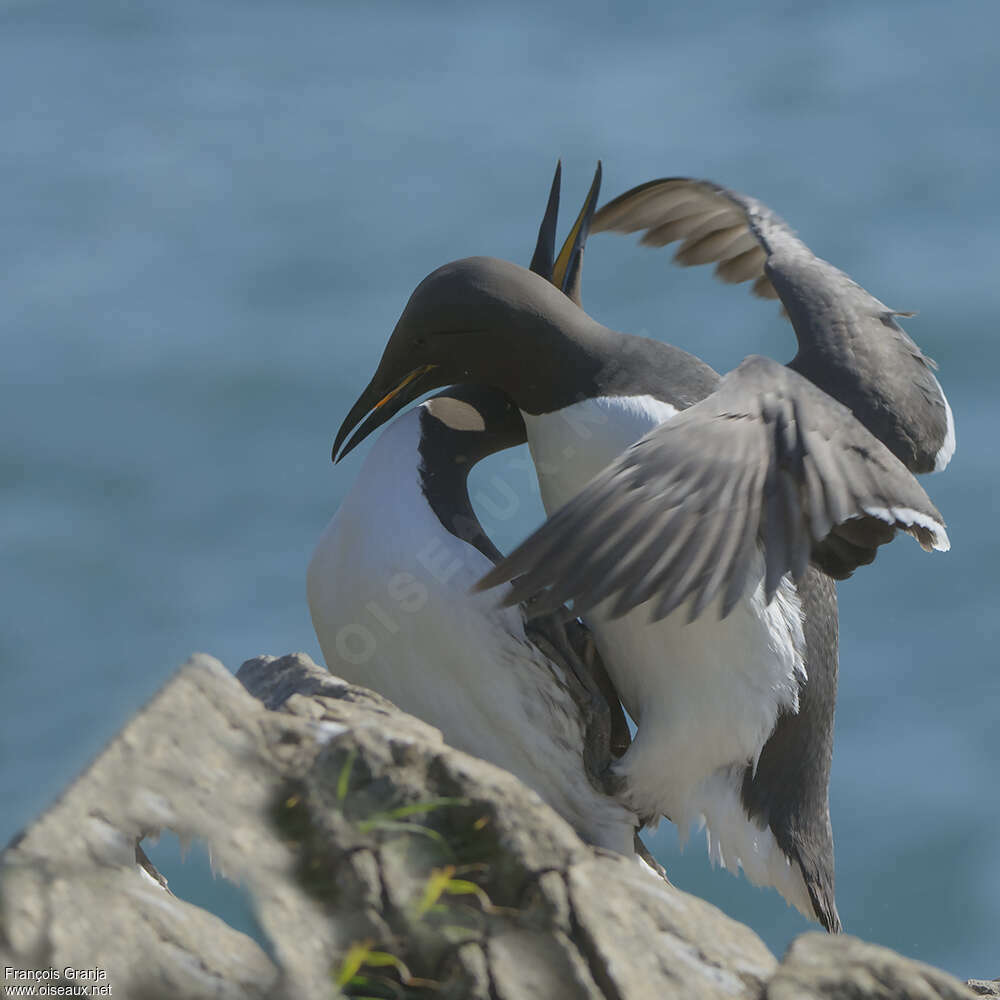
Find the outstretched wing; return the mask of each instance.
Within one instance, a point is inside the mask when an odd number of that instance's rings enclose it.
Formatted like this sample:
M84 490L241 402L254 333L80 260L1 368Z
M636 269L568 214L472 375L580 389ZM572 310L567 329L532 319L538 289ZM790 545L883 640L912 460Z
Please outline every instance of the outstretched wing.
M658 427L626 451L479 583L480 590L514 579L508 602L532 600L532 610L542 611L572 599L577 614L612 597L611 613L618 616L654 598L653 620L665 616L690 599L690 618L695 618L720 594L723 617L759 578L758 546L763 546L766 597L769 602L786 571L800 581L811 561L834 578L848 577L857 566L873 561L878 547L903 529L928 550L950 547L942 517L912 475L849 411L795 372L767 358L751 357L723 379L717 392Z
M685 267L715 262L718 278L730 283L753 282L752 292L762 298L777 299L779 295L764 272L769 250L758 234L758 230L774 233L783 232L794 240L794 233L778 216L761 203L708 181L688 178L668 178L648 182L624 193L602 207L592 219L591 231L629 233L644 230L641 244L658 248L676 241L682 242L673 259ZM752 222L754 218L761 220L756 228Z
M654 248L681 241L673 260L684 267L715 262L717 277L731 284L752 281L752 293L767 299L781 299L801 339L809 339L811 327L825 322L821 290L851 299L855 310L876 317L911 314L890 309L832 264L814 255L783 219L757 199L704 180L688 178L669 178L641 184L608 203L593 216L591 232L612 231L626 233L645 230L640 243ZM796 323L797 315L804 322L802 331Z
M641 243L655 248L680 240L674 261L685 266L714 263L717 276L730 283L751 281L754 294L779 300L794 329L800 350L791 366L848 407L914 473L945 468L955 448L953 416L933 371L937 366L901 328L895 317L913 315L890 308L836 267L815 255L780 217L760 201L705 180L670 178L645 183L612 200L595 214L590 231L643 232Z

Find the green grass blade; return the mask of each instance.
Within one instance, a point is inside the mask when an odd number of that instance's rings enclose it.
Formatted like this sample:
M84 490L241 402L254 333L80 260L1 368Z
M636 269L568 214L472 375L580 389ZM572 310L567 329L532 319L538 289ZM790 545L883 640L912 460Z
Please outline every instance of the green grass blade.
M336 789L337 800L342 803L346 797L348 792L351 774L357 754L356 750L352 748L348 754L338 778Z

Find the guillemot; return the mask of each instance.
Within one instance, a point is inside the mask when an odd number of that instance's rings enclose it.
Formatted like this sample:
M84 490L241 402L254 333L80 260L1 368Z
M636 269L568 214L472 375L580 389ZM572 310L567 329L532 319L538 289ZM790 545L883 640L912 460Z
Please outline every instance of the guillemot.
M625 854L632 854L637 818L587 778L609 762L599 757L610 736L603 717L595 715L592 694L581 682L583 659L550 622L527 622L522 609L498 606L493 595L470 594L471 586L502 557L480 525L469 500L466 479L473 464L493 453L527 440L521 414L501 392L481 386L457 386L399 417L379 436L352 487L318 543L307 571L307 594L314 626L327 665L334 674L382 693L400 707L441 730L447 743L506 769L536 791L589 842Z
M356 426L345 452L411 400L440 384L460 379L491 384L505 391L522 411L547 511L560 509L631 444L664 421L669 423L627 452L635 472L603 478L601 490L572 502L484 580L489 585L525 572L510 593L549 607L561 592L592 608L587 618L617 690L638 727L634 743L613 769L624 781L627 802L642 817L668 816L683 834L695 819L707 818L714 856L758 883L772 885L807 915L837 930L826 792L836 655L824 685L806 686L805 657L808 642L821 646L830 621L802 622L802 604L828 603L829 581L806 571L811 559L832 575L845 576L902 528L928 547L948 546L941 517L907 469L860 421L803 375L764 358L751 358L722 381L708 365L676 347L608 330L524 268L490 258L472 258L440 267L418 286L397 324L374 377L340 428L334 454ZM800 790L798 808L788 808L780 786L783 775L822 787ZM765 766L770 777L756 798L741 793ZM658 464L661 438L673 427L667 465ZM788 759L805 747L812 758L789 770ZM811 745L810 718L827 728ZM667 617L650 625L648 600ZM778 724L787 716L800 720L791 730ZM787 736L766 753L769 736ZM609 584L587 570L598 564ZM697 590L691 608L678 607ZM633 601L628 610L607 602Z
M469 593L476 580L503 558L480 524L470 501L466 477L482 458L527 441L521 413L502 392L484 386L460 385L436 396L394 421L378 438L353 485L317 545L307 570L307 593L314 627L328 667L336 674L379 691L407 711L441 729L446 742L514 773L554 808L589 842L627 855L636 851L651 862L636 837L637 818L596 784L615 752L622 753L629 739L624 716L595 657L577 623L559 617L528 620L522 608L497 608L494 597ZM558 258L553 257L560 174L558 168L531 266L571 294L578 294L582 215Z

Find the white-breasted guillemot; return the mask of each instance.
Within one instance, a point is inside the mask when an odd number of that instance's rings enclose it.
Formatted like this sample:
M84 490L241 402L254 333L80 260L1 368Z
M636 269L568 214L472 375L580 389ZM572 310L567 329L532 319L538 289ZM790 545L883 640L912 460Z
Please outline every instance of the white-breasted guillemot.
M495 452L524 443L527 435L519 409L501 392L483 385L458 385L401 416L379 435L351 488L318 543L307 571L307 592L313 622L328 668L345 679L376 689L404 709L440 729L449 744L504 768L533 788L589 842L627 855L636 849L651 862L635 837L637 818L599 786L613 754L621 754L629 741L624 716L596 654L578 623L555 617L528 619L522 608L498 607L494 596L470 593L474 583L503 557L480 525L469 498L467 479L474 464ZM531 267L571 295L578 294L579 262L597 189L558 257L553 252L560 176L557 170Z

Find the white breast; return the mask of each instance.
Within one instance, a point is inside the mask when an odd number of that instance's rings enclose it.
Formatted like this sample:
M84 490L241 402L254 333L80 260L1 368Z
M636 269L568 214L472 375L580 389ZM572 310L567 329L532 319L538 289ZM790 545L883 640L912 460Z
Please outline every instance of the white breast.
M550 414L534 415L521 412L526 425L530 451L536 467L543 502L548 513L552 513L577 494L582 487L628 447L654 427L676 415L677 409L650 396L600 397L584 400Z
M586 617L613 681L638 728L634 742L618 766L630 788L629 804L642 816L665 815L675 823L683 840L693 822L707 821L711 855L732 868L741 864L753 881L776 886L788 900L811 916L813 912L799 871L790 871L769 830L761 831L748 820L739 802L739 773L746 764L755 764L781 709L797 710L798 681L804 675L801 612L794 586L785 579L771 605L765 608L762 584L722 622L716 606L710 606L695 623L686 623L686 606L661 621L649 625L649 605L642 605L623 617L610 621L601 605ZM545 509L552 514L633 442L678 411L648 396L587 399L550 415L524 415Z
M307 592L314 625L329 670L351 682L371 687L404 709L440 729L447 743L511 771L565 817L588 841L630 855L635 816L590 786L582 760L583 734L577 707L564 683L561 670L526 639L520 609L497 609L497 593L471 595L468 590L493 565L478 550L445 531L422 495L418 475L419 411L411 411L390 425L369 453L355 484L320 539L307 571Z

